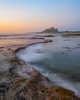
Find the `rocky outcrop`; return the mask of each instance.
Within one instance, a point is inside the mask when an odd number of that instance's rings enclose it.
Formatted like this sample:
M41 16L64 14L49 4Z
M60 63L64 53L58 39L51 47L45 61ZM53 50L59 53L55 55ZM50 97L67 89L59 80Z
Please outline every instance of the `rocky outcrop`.
M17 45L15 48L10 47L6 49L5 47L5 49L0 51L0 54L5 55L1 59L1 55L0 56L0 66L1 68L5 67L6 68L5 72L1 73L0 74L1 78L0 76L0 100L80 100L77 96L76 97L73 91L62 88L63 87L55 86L51 81L50 82L48 78L42 75L37 71L33 68L21 60L16 57L14 52L15 52L16 49L19 48L21 48L21 44L19 47L19 44L17 48Z
M2 82L0 85L0 100L80 100L80 98L79 98L76 96L75 95L73 91L67 89L61 88L63 87L55 86L51 81L50 82L48 78L42 75L37 71L33 68L27 65L22 61L15 57L11 58L8 61L12 67L9 70L7 77L8 77L7 81ZM19 69L20 70L22 71L24 67L27 67L26 74L26 77L23 77L19 74L21 73L17 73ZM29 77L27 77L28 74Z

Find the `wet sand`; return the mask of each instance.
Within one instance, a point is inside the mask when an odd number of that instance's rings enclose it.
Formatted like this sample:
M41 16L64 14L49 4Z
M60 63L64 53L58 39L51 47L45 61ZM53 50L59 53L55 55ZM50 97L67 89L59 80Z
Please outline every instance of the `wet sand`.
M76 97L73 91L62 88L63 87L55 86L52 82L48 80L48 78L42 75L33 68L24 62L17 58L15 52L20 49L35 43L44 42L50 42L52 41L43 38L41 39L34 38L32 39L28 38L23 39L17 38L19 39L12 38L14 39L5 38L7 39L2 38L4 39L0 39L0 100L80 100L77 96Z

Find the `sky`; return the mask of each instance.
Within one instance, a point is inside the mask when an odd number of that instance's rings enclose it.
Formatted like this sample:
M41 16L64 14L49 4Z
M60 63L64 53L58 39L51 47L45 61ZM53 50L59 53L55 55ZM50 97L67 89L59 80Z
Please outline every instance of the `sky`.
M67 30L76 31L80 31L80 0L0 0L0 33L17 33L32 32L41 31L45 29L46 28L53 27L53 26L57 28L61 31Z

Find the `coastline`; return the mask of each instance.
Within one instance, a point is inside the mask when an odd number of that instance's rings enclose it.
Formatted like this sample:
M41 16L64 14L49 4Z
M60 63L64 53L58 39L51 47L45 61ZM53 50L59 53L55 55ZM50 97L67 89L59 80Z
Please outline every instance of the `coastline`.
M51 42L50 40L46 40L45 38L43 39L32 39L28 42L26 44L26 42L21 45L22 44L13 45L8 47L2 48L1 46L0 51L0 62L3 69L3 66L5 66L6 70L3 72L0 71L1 78L0 79L0 100L15 100L13 99L18 100L38 100L36 99L43 100L80 100L77 96L76 97L73 91L66 89L63 88L58 86L54 86L54 82L53 84L52 82L48 80L48 78L42 75L33 68L18 58L16 56L15 52L17 52L19 50L34 44L40 43L44 43Z

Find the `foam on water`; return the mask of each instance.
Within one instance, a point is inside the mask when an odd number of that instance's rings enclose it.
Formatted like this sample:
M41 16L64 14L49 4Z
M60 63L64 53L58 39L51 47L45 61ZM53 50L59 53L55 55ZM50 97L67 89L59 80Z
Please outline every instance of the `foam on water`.
M64 77L64 75L56 74L57 73L52 73L46 70L46 71L39 66L37 67L38 66L33 66L32 64L32 67L36 69L38 71L43 75L49 78L54 84L65 88L70 90L74 91L77 96L80 96L80 83L78 82L73 82L70 80Z
M21 59L28 63L29 64L44 75L46 76L57 85L64 87L73 91L78 95L80 96L80 84L79 77L77 77L78 76L80 76L80 69L79 71L80 67L79 68L80 64L80 50L79 46L77 48L77 43L79 44L80 42L80 37L67 37L55 36L57 37L53 37L53 41L52 43L44 44L40 44L32 45L27 48L23 49L18 52L17 51L17 56ZM75 81L71 78L75 76ZM70 76L71 77L66 77L66 76ZM46 60L46 64L45 62ZM78 78L78 80L76 79ZM76 75L77 73L77 76Z
M38 45L40 44L36 44L31 46L30 46L24 50L24 49L20 51L17 53L18 57L19 57L25 61L29 62L33 61L37 61L41 59L43 58L41 57L45 58L46 56L44 52L43 51L43 45L42 44ZM27 54L27 55L26 56L26 54Z

